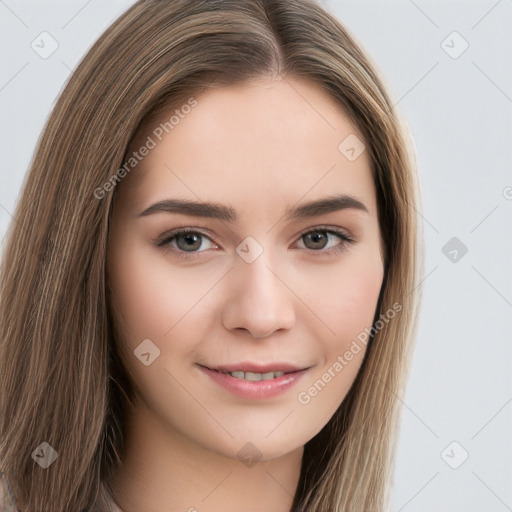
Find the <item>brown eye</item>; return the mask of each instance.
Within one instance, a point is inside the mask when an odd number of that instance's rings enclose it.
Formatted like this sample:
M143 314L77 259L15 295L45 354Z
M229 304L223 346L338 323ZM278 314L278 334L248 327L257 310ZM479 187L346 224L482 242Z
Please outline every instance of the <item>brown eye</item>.
M311 232L303 236L305 243L306 247L310 249L323 249L328 242L328 237L325 231L317 231L315 232ZM308 246L307 240L313 242Z

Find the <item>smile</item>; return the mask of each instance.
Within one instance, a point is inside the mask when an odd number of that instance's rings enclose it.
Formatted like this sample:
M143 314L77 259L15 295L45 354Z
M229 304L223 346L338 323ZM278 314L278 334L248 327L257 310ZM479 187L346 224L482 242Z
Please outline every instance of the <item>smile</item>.
M250 381L255 381L268 380L272 379L277 378L287 373L283 371L279 371L273 372L273 371L266 373L261 373L246 371L248 372L240 371L233 371L231 372L221 372L223 373L227 373L235 378L242 379Z
M217 385L235 395L247 399L266 399L271 398L283 393L295 385L298 380L309 370L309 368L285 370L269 370L262 372L248 370L220 369L212 369L198 364L201 371L205 374Z

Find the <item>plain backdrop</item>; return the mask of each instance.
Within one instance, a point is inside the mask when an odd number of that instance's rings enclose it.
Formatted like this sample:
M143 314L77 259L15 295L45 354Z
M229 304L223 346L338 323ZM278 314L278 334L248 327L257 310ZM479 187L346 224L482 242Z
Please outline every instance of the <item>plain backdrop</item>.
M335 14L369 54L409 124L417 152L422 199L421 215L425 242L425 275L421 284L423 297L414 358L406 393L396 398L404 404L392 495L391 512L503 512L512 508L512 444L510 430L512 414L511 347L512 279L512 69L512 0L453 1L411 0L384 1L328 0L321 3ZM39 135L56 99L72 71L96 39L134 1L130 0L44 0L0 0L0 239L5 234ZM46 38L44 46L51 55L42 55L41 37Z

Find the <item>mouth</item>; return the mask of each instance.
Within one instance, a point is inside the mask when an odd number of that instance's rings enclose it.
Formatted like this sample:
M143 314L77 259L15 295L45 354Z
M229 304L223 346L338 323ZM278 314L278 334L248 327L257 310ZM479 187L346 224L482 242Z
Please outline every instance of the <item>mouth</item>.
M228 365L222 365L211 367L200 365L209 370L224 374L228 374L235 378L254 382L258 381L275 379L287 374L298 372L307 369L306 367L300 367L288 364L289 363L275 363L262 365L255 363L238 363L240 364Z
M207 366L198 364L199 368L218 384L235 394L245 398L260 399L273 397L283 392L295 384L307 371L311 367L301 367L284 363L261 364L245 362L232 365Z

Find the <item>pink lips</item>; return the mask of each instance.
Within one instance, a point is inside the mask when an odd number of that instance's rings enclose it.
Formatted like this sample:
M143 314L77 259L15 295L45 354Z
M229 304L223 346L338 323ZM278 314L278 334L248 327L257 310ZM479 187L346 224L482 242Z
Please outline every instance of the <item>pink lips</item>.
M302 370L303 368L294 366L285 362L279 362L268 364L262 364L251 362L241 362L241 363L230 365L221 365L210 368L225 373L237 371L246 371L259 373L278 372L278 371L291 372Z
M218 366L214 369L198 365L201 370L215 382L235 395L248 399L264 399L276 396L284 392L291 387L307 372L309 368L298 368L286 363L275 363L262 365L255 363L246 362L235 365L226 365ZM234 372L239 371L261 373L284 371L285 374L275 378L257 381L251 381L231 376L228 372Z

